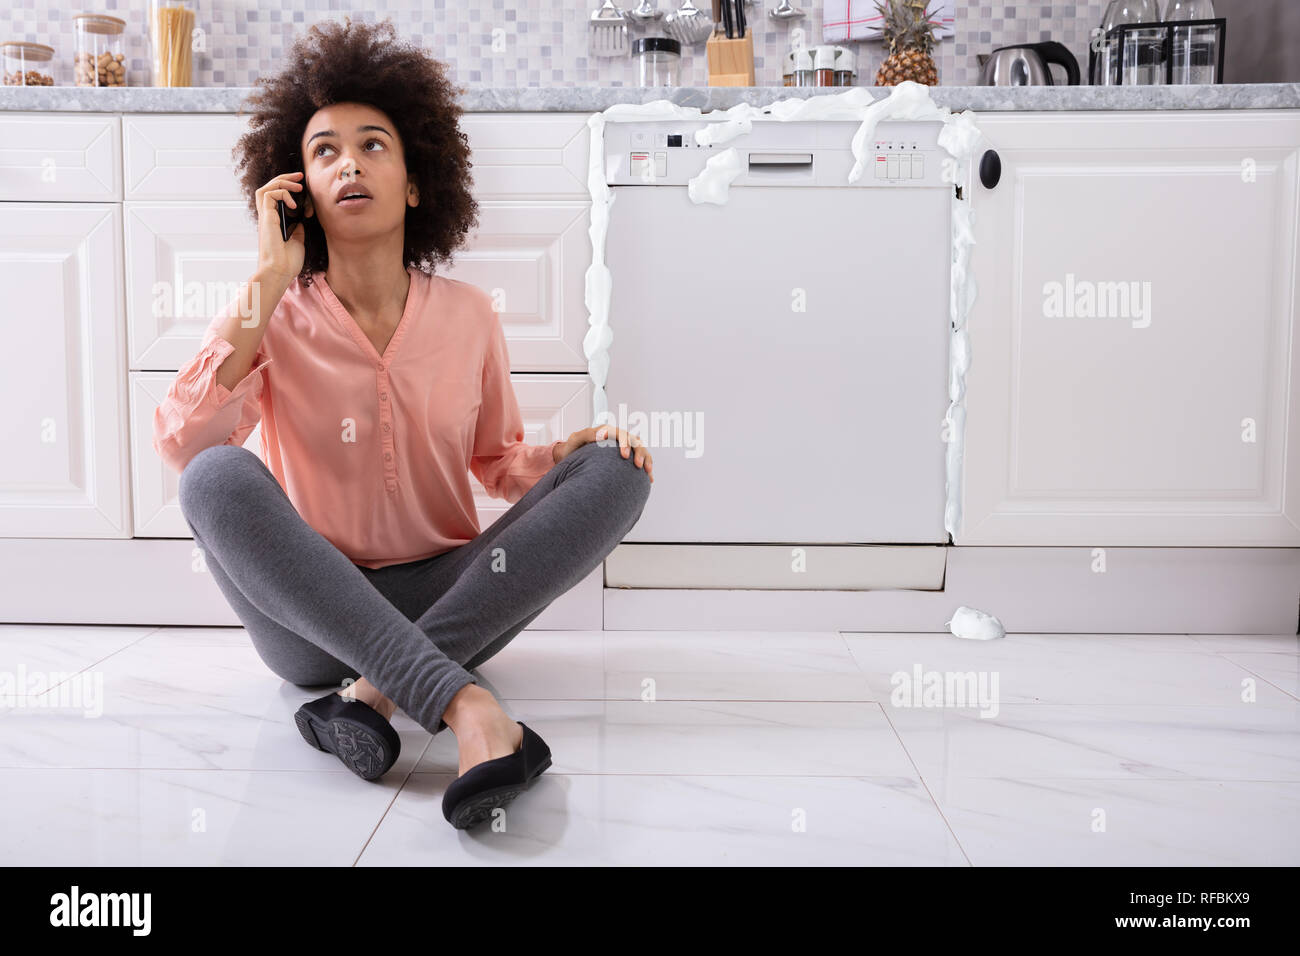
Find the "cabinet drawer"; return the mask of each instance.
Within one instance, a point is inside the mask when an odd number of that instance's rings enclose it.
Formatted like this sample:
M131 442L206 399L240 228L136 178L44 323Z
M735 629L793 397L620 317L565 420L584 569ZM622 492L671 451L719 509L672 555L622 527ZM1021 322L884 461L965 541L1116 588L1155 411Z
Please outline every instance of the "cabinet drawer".
M74 116L26 113L0 113L0 200L29 201L115 201L121 198L120 128L117 116Z
M233 116L150 115L124 117L123 139L125 199L199 200L238 200L243 198L236 175L232 151L237 140L246 131L247 117Z
M590 138L586 113L539 114L535 113L467 113L461 115L460 126L471 146L475 198L512 198L589 197L587 182Z

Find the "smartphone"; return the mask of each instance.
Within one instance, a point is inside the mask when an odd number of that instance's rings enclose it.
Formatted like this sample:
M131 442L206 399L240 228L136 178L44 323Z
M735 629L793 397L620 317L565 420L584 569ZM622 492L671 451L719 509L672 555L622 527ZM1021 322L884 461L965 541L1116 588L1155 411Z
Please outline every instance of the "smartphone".
M292 211L283 200L277 200L277 204L280 228L283 241L288 242L295 226L302 221L301 208L301 198L297 199L300 208ZM305 193L305 176L299 181L304 184L304 188L297 196L302 197Z

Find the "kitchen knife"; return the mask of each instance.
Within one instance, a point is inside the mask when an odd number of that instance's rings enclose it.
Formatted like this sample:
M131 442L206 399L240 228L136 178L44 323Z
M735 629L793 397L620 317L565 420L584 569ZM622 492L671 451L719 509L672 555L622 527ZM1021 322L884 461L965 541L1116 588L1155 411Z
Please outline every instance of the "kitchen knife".
M722 0L722 7L723 19L726 36L729 40L733 38L733 28L731 0Z
M737 28L737 34L739 38L743 38L745 34L746 22L744 7L744 0L735 0L736 4L738 25Z

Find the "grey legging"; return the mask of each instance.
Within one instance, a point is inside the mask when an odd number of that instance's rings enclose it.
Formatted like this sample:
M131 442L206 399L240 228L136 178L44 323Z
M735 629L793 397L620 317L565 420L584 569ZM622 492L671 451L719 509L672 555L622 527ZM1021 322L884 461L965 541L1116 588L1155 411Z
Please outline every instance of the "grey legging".
M229 444L201 450L184 468L179 483L180 507L219 587L246 629L259 656L280 678L302 686L336 685L361 675L431 734L447 728L441 716L459 689L477 681L468 671L497 653L551 603L595 569L639 519L651 487L647 473L616 447L590 442L550 469L517 503L471 541L427 559L372 570L356 564L304 521L266 465L250 450Z

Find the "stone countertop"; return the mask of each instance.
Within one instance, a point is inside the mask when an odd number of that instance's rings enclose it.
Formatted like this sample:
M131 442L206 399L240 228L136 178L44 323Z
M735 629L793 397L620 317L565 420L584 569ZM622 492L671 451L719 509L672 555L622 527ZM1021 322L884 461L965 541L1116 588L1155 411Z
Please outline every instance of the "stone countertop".
M979 112L1034 111L1300 109L1300 84L1258 84L1252 85L1076 87L934 87L931 93L936 104L956 110L970 109ZM466 87L460 101L466 112L599 112L616 103L640 103L663 99L704 110L725 109L744 101L760 107L785 98L843 93L843 88L737 87L590 87ZM236 87L156 88L0 87L0 110L135 113L236 113L252 89ZM883 97L885 88L871 88Z

